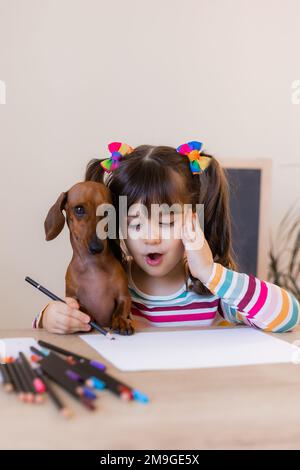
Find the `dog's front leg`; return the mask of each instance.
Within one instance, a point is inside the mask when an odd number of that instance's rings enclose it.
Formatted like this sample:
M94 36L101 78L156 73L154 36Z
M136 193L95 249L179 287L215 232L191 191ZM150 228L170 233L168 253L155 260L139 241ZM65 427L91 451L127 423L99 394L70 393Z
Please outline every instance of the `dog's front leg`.
M113 313L112 318L112 327L111 325L113 331L122 335L129 335L133 334L135 330L134 328L131 311L131 297L129 296L123 297L125 296L121 296L116 299L117 305Z

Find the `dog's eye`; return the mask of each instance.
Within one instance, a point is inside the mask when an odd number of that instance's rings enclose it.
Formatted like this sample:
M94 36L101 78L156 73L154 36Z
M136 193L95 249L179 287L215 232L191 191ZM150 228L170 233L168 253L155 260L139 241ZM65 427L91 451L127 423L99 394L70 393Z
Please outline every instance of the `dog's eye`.
M76 206L74 209L74 213L78 216L80 217L84 215L85 214L85 210L83 206Z

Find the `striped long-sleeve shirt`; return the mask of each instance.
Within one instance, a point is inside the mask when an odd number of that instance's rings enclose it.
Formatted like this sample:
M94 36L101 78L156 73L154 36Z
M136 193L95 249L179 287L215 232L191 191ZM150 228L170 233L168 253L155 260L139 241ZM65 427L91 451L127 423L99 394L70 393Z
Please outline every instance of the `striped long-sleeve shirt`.
M300 308L299 303L293 294L274 284L260 280L253 276L231 270L218 263L214 263L212 273L205 285L211 293L210 295L200 295L191 290L187 290L185 283L177 292L167 296L154 296L143 293L134 283L131 274L131 260L128 258L127 269L129 290L132 300L132 314L142 319L147 323L154 326L201 326L205 327L226 324L244 324L268 331L283 332L291 330L299 323L300 315ZM46 306L33 322L33 328L39 327L43 312ZM189 278L188 285L192 282Z
M144 319L153 326L186 326L193 325L204 326L219 325L225 322L232 324L244 324L268 331L283 332L291 330L299 323L300 311L299 303L294 295L274 284L260 280L252 275L237 272L224 267L220 263L215 263L210 277L205 284L212 295L201 295L187 289L185 284L176 292L172 295L164 296L154 296L146 294L139 290L133 281L131 274L131 265L129 261L127 266L129 289L132 299L132 314ZM192 282L189 280L188 285Z

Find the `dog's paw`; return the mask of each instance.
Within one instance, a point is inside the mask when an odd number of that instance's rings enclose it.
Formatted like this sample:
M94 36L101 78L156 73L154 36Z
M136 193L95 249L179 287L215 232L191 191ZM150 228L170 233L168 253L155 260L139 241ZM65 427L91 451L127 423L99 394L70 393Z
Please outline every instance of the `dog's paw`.
M114 333L122 335L132 335L135 331L135 330L132 319L131 318L127 318L127 319L121 316L116 316L112 321L112 325L111 327Z

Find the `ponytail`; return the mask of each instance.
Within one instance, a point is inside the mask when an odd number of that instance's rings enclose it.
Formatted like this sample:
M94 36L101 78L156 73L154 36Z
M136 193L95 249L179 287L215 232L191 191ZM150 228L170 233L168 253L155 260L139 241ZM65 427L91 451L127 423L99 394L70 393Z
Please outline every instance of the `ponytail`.
M85 181L92 181L104 183L104 170L100 164L101 160L96 158L91 160L88 164L86 168L85 177Z

